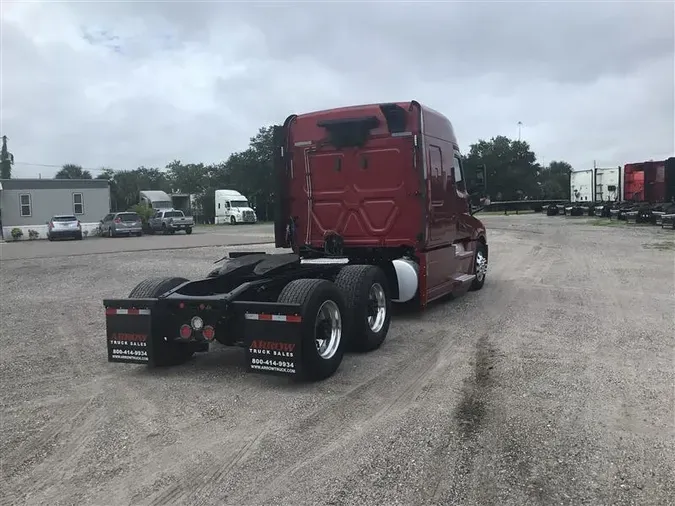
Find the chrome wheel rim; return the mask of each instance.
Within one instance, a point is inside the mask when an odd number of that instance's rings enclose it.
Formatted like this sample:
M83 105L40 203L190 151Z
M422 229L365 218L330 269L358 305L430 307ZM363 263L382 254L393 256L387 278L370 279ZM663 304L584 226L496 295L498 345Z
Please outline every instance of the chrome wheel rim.
M315 324L315 343L317 351L320 357L325 360L329 360L335 355L340 345L342 333L342 320L340 310L337 304L331 300L326 300L320 307L317 313Z
M475 271L478 282L482 282L486 275L487 271L487 259L482 251L478 251L476 255L476 267Z
M372 332L377 333L383 329L386 317L386 297L383 287L378 283L374 283L371 287L369 292L368 313L367 319L369 327Z

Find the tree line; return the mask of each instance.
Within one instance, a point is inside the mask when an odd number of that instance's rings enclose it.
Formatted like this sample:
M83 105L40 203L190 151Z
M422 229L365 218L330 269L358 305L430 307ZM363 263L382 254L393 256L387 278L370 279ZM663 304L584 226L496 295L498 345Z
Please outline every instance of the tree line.
M142 167L132 170L115 170L105 167L95 178L110 181L112 211L128 210L138 203L140 190L160 190L170 193L187 193L196 195L195 213L207 221L212 222L215 216L214 191L218 189L235 189L245 195L254 206L261 221L272 220L275 197L275 179L273 175L273 137L274 126L260 128L245 150L231 154L226 161L215 164L190 163L174 160L163 169ZM556 199L569 199L569 177L572 167L564 161L554 161L545 167L539 164L534 153L527 142L498 136L488 140L481 140L471 145L469 151L462 157L466 174L483 164L487 169L488 192L491 200ZM65 164L54 177L58 179L92 179L92 173L76 164Z

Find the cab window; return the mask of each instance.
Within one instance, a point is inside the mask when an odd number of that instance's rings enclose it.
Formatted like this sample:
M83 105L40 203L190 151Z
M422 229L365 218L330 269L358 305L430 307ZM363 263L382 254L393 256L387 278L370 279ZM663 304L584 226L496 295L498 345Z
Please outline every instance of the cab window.
M455 153L454 158L453 171L453 175L455 186L458 191L465 192L466 190L465 182L463 176L463 171L461 161L459 155Z

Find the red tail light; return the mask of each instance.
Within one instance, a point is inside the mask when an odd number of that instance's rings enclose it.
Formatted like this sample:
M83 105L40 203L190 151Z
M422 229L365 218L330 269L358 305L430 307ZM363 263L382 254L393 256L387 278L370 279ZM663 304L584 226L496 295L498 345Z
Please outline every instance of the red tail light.
M211 326L205 326L203 330L202 331L204 338L210 341L214 339L215 335L215 331L213 327Z
M188 325L187 324L183 324L180 328L180 337L184 339L188 339L191 337L192 333L192 328Z
M79 220L77 220L77 227L80 228L81 226L81 224Z

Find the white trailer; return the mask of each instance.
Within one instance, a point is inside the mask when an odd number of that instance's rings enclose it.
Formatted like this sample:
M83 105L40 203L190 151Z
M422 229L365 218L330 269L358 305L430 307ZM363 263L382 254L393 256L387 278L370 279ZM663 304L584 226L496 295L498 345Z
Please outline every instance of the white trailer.
M164 191L150 190L142 190L140 193L140 203L150 207L155 210L164 209L173 209L173 202L171 197Z
M570 198L572 202L590 203L594 202L594 169L574 171L570 174Z
M215 190L215 224L222 224L256 223L257 217L255 212L250 205L246 197L236 190L222 189L224 190Z
M595 168L595 193L594 200L597 202L619 202L623 201L623 186L622 167L614 168Z

